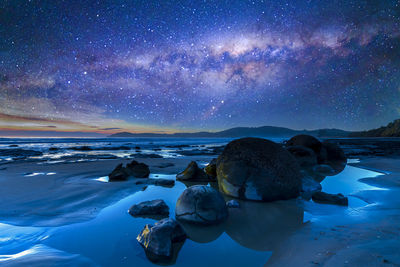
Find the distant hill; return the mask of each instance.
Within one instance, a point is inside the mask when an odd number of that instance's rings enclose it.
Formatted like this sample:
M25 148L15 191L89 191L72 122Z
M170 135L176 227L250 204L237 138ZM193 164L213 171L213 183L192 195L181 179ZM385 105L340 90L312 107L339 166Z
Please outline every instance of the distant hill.
M184 133L165 134L153 133L135 133L123 132L110 135L109 137L123 138L132 137L193 137L191 138L200 137L207 137L214 138L218 137L227 138L246 137L250 136L257 137L290 137L294 135L301 134L307 134L319 137L345 137L349 136L350 132L345 131L337 129L304 130L295 130L287 128L282 127L266 126L260 127L239 127L228 129L223 131L215 132L206 132Z
M358 132L352 132L349 137L400 137L400 119L390 122L387 126L383 126L379 128L371 130Z

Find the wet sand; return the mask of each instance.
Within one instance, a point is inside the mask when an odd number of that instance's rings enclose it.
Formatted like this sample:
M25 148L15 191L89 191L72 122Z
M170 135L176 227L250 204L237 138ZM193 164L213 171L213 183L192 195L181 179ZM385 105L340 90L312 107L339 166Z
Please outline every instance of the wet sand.
M323 188L329 191L341 190L349 196L350 204L349 208L318 204L308 201L294 200L269 203L241 202L241 208L230 212L229 220L217 227L201 228L185 226L189 238L182 247L175 266L205 266L217 266L223 264L230 266L337 266L400 266L399 248L400 190L400 158L369 157L353 163L339 177L328 177L323 183ZM0 237L7 252L0 250L1 257L12 259L0 263L12 266L22 264L45 266L49 263L89 266L155 266L147 260L142 248L135 242L135 237L146 223L155 223L150 219L133 219L126 211L132 204L156 198L165 198L173 218L175 201L186 186L179 182L172 188L163 188L136 183L138 179L121 182L104 183L94 179L105 176L119 163L129 163L129 159L73 163L8 163L0 173L0 229L3 233ZM152 174L172 178L192 160L205 164L211 159L203 156L177 159L134 159L149 165ZM354 168L359 167L382 172L386 175ZM361 182L349 180L359 176ZM345 189L347 180L353 187ZM165 163L175 164L165 168Z

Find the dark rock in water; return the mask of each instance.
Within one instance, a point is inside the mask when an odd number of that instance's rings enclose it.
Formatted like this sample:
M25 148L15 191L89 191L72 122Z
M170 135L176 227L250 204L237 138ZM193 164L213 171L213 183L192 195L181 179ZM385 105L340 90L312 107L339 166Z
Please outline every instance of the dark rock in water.
M322 176L328 176L335 175L336 173L336 171L329 165L323 164L319 164L321 165L315 165L313 168L313 172Z
M135 146L136 151L137 150L140 150L142 148L138 146Z
M184 230L187 236L187 238L197 243L208 243L213 241L219 238L224 231L225 226L224 223L217 224L213 225L204 225L189 223L187 223L180 221L180 224Z
M168 217L169 213L169 208L163 200L159 199L155 200L142 202L138 204L133 205L129 210L129 214L135 217L144 217L153 218L157 216L160 217Z
M177 152L178 154L186 156L191 156L208 155L215 155L216 153L212 151L199 149L194 149L192 150L185 150Z
M153 151L161 151L163 149L159 148L153 148Z
M148 154L136 153L138 154L133 154L130 156L137 158L163 158L163 156L156 154Z
M195 161L191 161L193 162L190 162L186 169L182 172L176 175L177 180L188 181L205 181L212 180L212 178L207 175L202 169L200 169Z
M269 140L258 138L243 138L232 141L228 144L223 152L217 159L217 175L220 191L228 195L242 199L266 201L295 198L299 195L301 187L301 177L300 168L295 158L286 150L279 145Z
M33 150L27 150L18 148L16 149L0 149L0 156L19 157L23 158L27 157L36 156L42 156L43 154L42 152Z
M300 134L302 135L296 135L286 142L286 146L288 147L293 146L301 146L309 148L313 150L316 154L317 155L319 155L321 150L322 144L318 139L312 136L308 135Z
M302 180L302 186L301 195L303 199L309 200L311 199L313 194L322 190L322 188L321 184L311 177L304 177Z
M163 163L154 167L161 168L166 168L175 166L175 164L173 163Z
M131 176L138 178L146 178L149 176L150 172L148 165L144 164L145 163L140 163L134 160L132 162L126 165L126 172Z
M216 169L216 163L217 159L215 157L214 160L213 158L207 166L206 166L204 170L206 173L207 174L212 177L216 177L217 176Z
M8 146L10 147L17 147L19 146L15 144L11 144L11 145Z
M210 187L201 185L196 185L188 188L181 194L176 204L175 213L177 219L185 222L198 224L202 224L207 225L216 224L225 220L228 216L228 211L223 196L216 190Z
M333 204L337 205L348 206L348 198L344 196L341 194L330 194L323 192L317 192L312 195L312 199L314 202L326 204Z
M126 169L124 168L122 163L118 165L117 166L108 176L109 176L109 180L110 182L115 181L123 181L128 179L129 175L126 171Z
M322 147L326 152L326 157L324 163L329 165L335 170L335 174L340 173L345 167L347 163L347 157L346 157L344 152L337 144L330 142L325 141L322 143Z
M175 181L170 179L164 179L158 178L160 179L150 179L152 184L157 185L155 186L171 187L175 185Z
M155 223L154 226L147 224L141 232L137 237L137 241L141 244L144 249L149 260L155 263L167 264L171 264L175 262L178 253L181 246L186 239L186 235L182 227L174 220L169 218L165 218ZM180 246L177 244L180 243Z
M237 200L231 200L226 202L226 206L229 208L240 208L240 204L239 203Z
M305 169L310 168L317 164L317 156L313 150L309 148L302 146L290 146L286 148L296 159L300 166L300 167Z
M50 146L49 151L57 151L60 149L57 147L51 147Z
M78 147L70 147L71 150L80 151L89 151L94 150L90 147L88 146L82 146Z

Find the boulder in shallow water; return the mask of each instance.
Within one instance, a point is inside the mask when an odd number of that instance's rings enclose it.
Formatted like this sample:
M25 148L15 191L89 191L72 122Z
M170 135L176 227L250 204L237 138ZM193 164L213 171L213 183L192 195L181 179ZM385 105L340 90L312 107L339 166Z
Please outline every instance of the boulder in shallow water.
M146 217L153 218L159 216L161 216L168 217L169 213L169 208L166 203L162 200L160 199L156 199L158 200L146 201L142 202L138 204L133 205L129 210L129 214L135 217Z
M220 191L228 195L242 199L265 201L271 201L285 199L295 198L300 194L302 176L300 172L300 168L295 158L286 150L280 145L268 140L259 138L243 138L232 141L228 144L217 160L217 177Z
M146 255L150 261L157 263L163 263L167 264L172 262L173 263L180 248L180 247L175 245L178 243L182 243L186 240L186 235L182 227L174 220L170 218L166 218L157 222L153 225L147 224L141 232L137 237L137 240L142 246L145 249Z
M335 172L330 175L334 175L339 173L345 169L347 162L347 158L342 148L341 148L336 144L331 142L325 141L322 144L322 148L325 152L325 159L323 163L328 165L332 167Z
M211 187L202 185L194 185L184 190L177 201L175 211L177 219L185 222L198 224L202 224L207 225L216 224L225 220L228 216L228 211L223 196L216 190Z
M213 158L207 166L206 166L204 170L206 174L207 174L212 177L216 177L217 176L216 169L216 163L217 159L215 157L214 160Z
M190 162L186 169L180 173L176 175L177 180L188 181L207 181L211 179L202 169L200 169L195 161L191 161L193 162Z
M316 138L312 136L303 134L301 134L293 137L286 142L286 146L288 147L295 146L300 146L308 148L313 150L316 154L317 155L319 155L320 151L321 151L322 143Z
M314 202L326 204L333 204L337 205L348 206L348 198L339 193L340 194L331 194L323 192L317 192L312 195L312 199Z
M296 159L302 169L306 169L311 168L316 165L317 165L317 156L313 150L309 148L302 146L288 146L287 149Z
M143 163L140 163L134 160L132 162L126 165L126 172L131 176L138 178L146 178L149 176L150 172L149 166Z

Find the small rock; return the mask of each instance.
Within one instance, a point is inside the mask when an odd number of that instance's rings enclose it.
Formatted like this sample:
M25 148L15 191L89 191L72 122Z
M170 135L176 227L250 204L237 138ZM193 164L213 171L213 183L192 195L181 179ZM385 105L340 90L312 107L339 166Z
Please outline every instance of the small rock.
M317 192L312 195L312 199L314 202L326 204L333 204L345 206L348 206L348 198L344 196L341 194L330 194L323 192Z
M215 157L214 160L213 158L207 166L206 166L204 170L206 174L207 174L212 177L216 177L217 175L216 168L216 164L217 160Z
M195 161L191 161L193 162L190 162L186 169L182 172L176 175L177 180L181 180L188 181L190 180L195 181L206 181L210 180L210 177L201 169L200 169Z
M239 203L237 200L231 200L226 202L226 206L229 208L240 208L240 204Z
M146 178L149 176L150 172L148 165L144 164L145 163L140 163L134 160L132 162L126 165L126 172L131 176L138 178Z
M147 224L141 232L137 237L137 240L142 246L145 249L146 255L150 261L158 263L170 263L174 261L174 256L176 256L180 248L173 245L177 243L182 243L186 240L186 235L182 227L174 220L170 218L166 218L157 222L153 225Z
M224 220L228 217L228 211L223 196L216 190L211 187L202 185L194 185L184 190L177 202L175 210L176 218L185 222L198 224L202 224L207 225L216 224Z
M161 178L157 179L150 179L152 180L154 185L158 186L171 187L175 185L175 181L170 179L164 179Z
M109 180L110 182L115 181L124 181L128 179L129 175L126 171L126 169L124 168L122 163L118 165L117 166L108 176L109 176Z
M163 200L159 199L155 200L142 202L138 204L133 205L129 210L129 214L135 217L148 217L152 218L155 216L163 216L168 217L169 213L169 208Z

